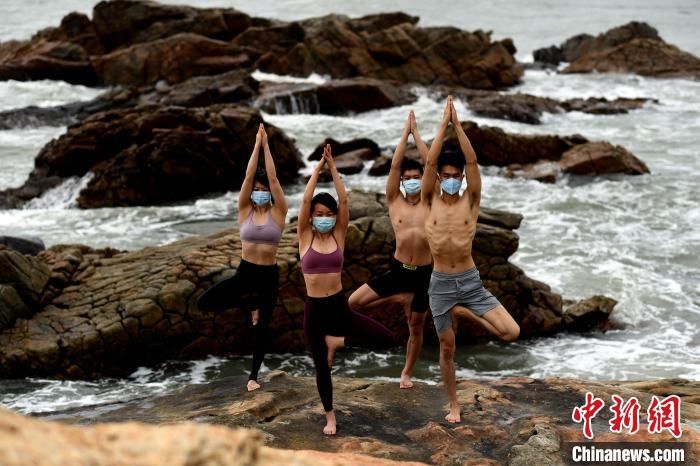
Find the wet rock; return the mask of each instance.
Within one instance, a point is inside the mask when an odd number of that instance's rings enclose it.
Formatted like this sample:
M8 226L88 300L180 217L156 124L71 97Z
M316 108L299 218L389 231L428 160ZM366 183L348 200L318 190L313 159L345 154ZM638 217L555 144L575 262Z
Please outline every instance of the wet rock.
M493 91L481 91L451 86L430 86L429 90L439 96L444 97L449 94L461 99L466 100L470 110L480 116L510 120L530 124L541 124L542 113L556 113L576 111L594 114L614 114L627 113L631 110L642 108L647 102L658 102L654 99L638 98L618 98L611 100L604 98L575 98L564 100L519 93L511 94L506 94Z
M40 310L33 317L0 332L0 377L55 375L71 378L89 378L102 374L123 375L142 365L149 365L172 359L186 359L233 352L251 352L253 334L245 331L245 317L237 307L221 313L206 313L196 307L196 299L212 284L233 273L240 259L240 239L236 230L227 230L207 237L194 236L164 246L129 252L109 250L97 251L77 246L54 248L39 255L51 271L51 279ZM507 260L518 248L518 235L508 228L519 225L520 216L486 209L478 226L473 246L474 259L485 285L511 313L520 325L522 338L552 334L563 329L562 298L543 283L531 279ZM351 222L346 240L343 285L348 292L388 269L394 250L394 238L383 195L352 191L350 198ZM302 325L305 288L299 264L295 226L293 222L286 229L279 248L280 283L279 298L271 325L271 351L301 351L305 348ZM406 318L400 305L367 312L403 337L407 336ZM461 322L458 335L459 342L472 342L491 337L470 322ZM425 329L426 342L435 344L436 335L431 322Z
M509 178L521 178L530 180L534 180L546 183L556 183L560 170L559 162L553 161L543 160L530 164L512 164L507 166L503 171L503 175Z
M621 146L615 146L606 142L594 142L574 146L563 154L559 162L562 171L568 173L591 176L603 174L620 173L631 175L648 174L649 170L646 164Z
M45 244L41 238L30 236L13 236L5 235L0 237L0 245L3 245L10 249L12 249L22 254L35 255L45 249Z
M384 176L388 174L391 168L392 158L386 155L383 155L376 159L375 159L369 170L369 176Z
M515 47L510 39L495 41L484 31L467 32L451 27L417 27L418 18L404 13L379 14L356 18L334 15L289 22L250 17L233 9L201 9L130 0L101 2L94 7L92 22L83 16L68 17L62 25L19 45L6 45L0 53L0 78L41 79L48 76L93 85L97 83L139 85L154 83L162 79L172 83L199 75L209 75L233 69L261 70L286 75L307 76L313 72L337 78L361 77L409 83L447 83L476 88L495 89L517 84L523 71L514 61ZM42 48L47 41L44 37L56 38L63 48L73 47L73 55L81 55L69 62L46 61L47 54ZM334 90L335 105L350 105L338 96L348 90ZM44 63L27 63L25 56ZM377 96L387 94L382 90Z
M387 15L373 15L353 19L340 15L330 15L298 22L305 31L304 39L283 51L270 51L255 63L262 70L279 74L306 76L313 72L337 78L347 78L362 76L370 78L394 80L405 83L417 82L423 84L438 82L490 89L513 85L519 81L523 71L516 66L513 56L515 50L511 40L492 42L489 34L482 31L470 33L449 27L420 28L416 26L418 18L399 13ZM243 35L236 38L236 43L255 47L256 43L246 39L266 34L264 28L255 34Z
M146 43L141 43L100 56L91 59L95 71L101 83L108 85L140 85L153 84L163 79L169 83L177 83L192 77L204 75L213 75L236 69L249 68L260 53L251 49L239 47L231 43L207 38L193 33L181 33L173 36Z
M48 79L53 80L61 80L76 84L94 85L98 84L98 79L91 65L87 51L79 45L70 42L58 41L48 41L44 39L38 39L34 41L10 41L0 44L0 80L14 80L23 81Z
M606 322L610 316L617 302L617 301L608 297L597 295L580 301L564 309L564 324L569 330L580 331L588 331L595 327L604 328L600 326Z
M66 133L45 146L35 160L35 168L23 186L0 193L6 204L18 204L38 195L69 177L92 173L93 177L77 199L80 207L93 207L158 204L190 199L204 194L238 189L243 179L246 164L253 145L258 124L263 121L259 113L252 108L235 105L222 105L203 108L193 108L149 105L95 114L77 125L70 127ZM293 143L282 131L271 125L267 125L271 149L275 157L278 175L283 184L296 179L301 162L298 152Z
M700 77L700 58L681 50L677 47L663 42L647 39L636 39L613 48L598 52L593 52L583 56L564 69L563 73L584 73L595 72L632 73L646 76L667 77Z
M553 47L534 51L535 59L557 64L560 60L571 63L562 71L566 73L612 72L617 73L631 73L648 76L669 77L700 77L700 58L667 43L659 36L657 30L646 23L631 22L625 25L614 28L595 37L585 34L575 36L566 41L559 48Z
M598 52L615 47L638 38L649 39L662 42L657 30L646 23L633 21L622 26L613 28L594 37L588 34L578 34L568 39L558 47L552 46L534 51L533 55L536 61L540 61L556 65L561 62L573 62L585 55L594 52Z
M312 161L320 160L325 147L328 143L335 158L350 152L357 152L363 160L372 160L379 156L381 152L379 147L376 142L366 138L359 138L344 142L340 142L332 138L327 138L321 143L320 143L308 157L307 160Z
M415 101L415 96L385 81L365 78L332 80L320 85L277 83L263 85L261 96L257 100L257 105L263 110L269 113L284 114L295 113L314 114L318 113L336 115L342 115L398 106Z
M46 264L35 257L23 254L13 249L0 249L0 329L12 326L18 318L28 319L39 309L39 303L50 276L50 271Z
M118 48L163 39L184 32L189 32L213 39L230 40L252 24L252 17L234 9L219 9L211 8L201 9L183 5L169 5L156 2L133 0L113 0L99 2L93 9L93 24L105 48L110 51Z
M321 432L323 416L313 377L292 377L276 370L263 378L263 390L246 392L244 377L229 377L183 388L167 395L126 402L109 411L95 407L78 408L51 415L66 422L82 423L140 421L160 425L194 421L237 427L253 426L265 435L269 447L307 451L311 450L337 453L354 452L397 461L417 461L440 465L566 465L567 443L584 441L581 426L571 420L572 409L584 402L587 390L609 403L613 394L629 399L634 396L639 400L642 414L646 412L651 398L650 390L633 384L556 378L540 380L526 377L511 377L493 380L465 379L457 380L457 394L462 410L462 423L454 425L443 420L448 400L442 386L415 382L412 390L399 390L397 381L387 382L334 376L334 403L338 424L338 436L331 441L324 440ZM674 440L668 432L653 436L654 441L687 441L692 454L700 454L697 443L700 433L689 421L698 420L697 403L683 398L684 425L682 439ZM608 422L612 414L605 408L593 420L593 430L597 441L639 441L646 429L643 424L637 434L610 434ZM669 379L647 382L679 395L700 389L698 382Z

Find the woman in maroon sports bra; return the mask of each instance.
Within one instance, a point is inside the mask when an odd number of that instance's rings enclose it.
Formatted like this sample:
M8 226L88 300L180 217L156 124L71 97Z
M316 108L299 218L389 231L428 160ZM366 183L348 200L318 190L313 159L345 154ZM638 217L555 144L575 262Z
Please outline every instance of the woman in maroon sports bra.
M269 340L268 330L273 310L276 304L279 285L279 274L276 258L278 246L285 224L288 207L280 184L276 176L275 167L264 127L260 124L254 148L247 167L245 178L242 184L239 196L239 212L240 234L242 245L242 256L235 275L219 282L202 295L198 301L198 307L206 311L221 311L236 305L246 311L246 320L252 325L254 340L252 367L247 386L249 391L260 388L257 378ZM258 170L259 152L263 148L265 170Z
M298 230L301 264L307 291L304 319L305 336L314 361L317 387L326 413L327 423L323 431L325 435L336 435L336 422L333 407L331 368L335 351L346 345L360 344L364 346L383 348L397 345L396 336L388 329L379 323L365 316L350 310L342 288L341 277L343 262L343 252L349 220L348 197L333 160L329 145L327 145L320 161L309 179L299 211ZM329 194L325 192L313 196L319 175L324 164L328 164L338 196L338 202Z

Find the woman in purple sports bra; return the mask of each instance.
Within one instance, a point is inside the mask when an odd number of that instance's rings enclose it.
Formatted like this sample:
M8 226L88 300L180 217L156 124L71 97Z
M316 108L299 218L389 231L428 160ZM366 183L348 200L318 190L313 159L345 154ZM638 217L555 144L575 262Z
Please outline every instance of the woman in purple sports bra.
M240 234L242 245L242 257L235 275L219 282L202 295L198 301L198 307L206 311L221 311L238 304L246 313L246 320L253 326L254 344L252 366L247 387L249 391L260 388L257 378L269 340L268 331L273 310L276 304L279 284L279 273L275 258L284 227L288 208L282 188L276 176L275 167L264 126L260 123L253 152L249 160L239 196L239 212ZM265 170L258 170L259 153L261 146L263 150Z
M327 423L323 430L325 435L336 435L336 420L333 408L331 369L335 351L343 346L358 344L375 348L387 348L398 344L396 337L390 330L368 317L350 310L342 287L341 278L343 262L343 252L349 220L348 199L343 183L334 163L329 145L327 145L320 160L308 182L299 211L298 231L301 266L307 289L304 318L304 327L306 339L313 358L316 374L316 383L326 414ZM338 203L329 193L323 192L313 196L320 172L325 163L329 167L338 196Z

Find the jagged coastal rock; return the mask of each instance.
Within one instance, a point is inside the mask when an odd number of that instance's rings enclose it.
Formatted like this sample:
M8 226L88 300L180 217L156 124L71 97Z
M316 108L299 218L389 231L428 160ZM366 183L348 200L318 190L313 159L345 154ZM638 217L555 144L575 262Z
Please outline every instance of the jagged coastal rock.
M659 35L656 29L643 22L632 22L612 29L595 37L588 34L581 34L571 37L559 46L552 46L537 50L533 53L535 60L556 65L560 62L570 63L562 72L567 73L609 72L618 73L632 73L646 76L669 77L700 77L700 58L667 43Z
M167 5L139 0L100 1L94 8L92 18L76 13L66 16L59 27L44 29L27 41L0 44L0 79L58 79L89 85L142 85L164 80L172 84L197 75L210 75L236 69L260 70L286 75L307 76L313 72L337 78L363 77L425 84L440 83L487 89L507 87L518 83L523 72L514 59L515 47L510 39L492 41L489 33L481 31L471 33L452 27L419 27L417 17L401 13L376 14L357 18L335 15L290 22L251 17L237 10Z
M0 201L6 206L14 206L39 195L70 177L82 176L90 172L93 176L76 201L80 207L92 207L150 205L186 200L210 193L238 189L244 176L246 166L254 145L256 131L263 120L259 112L252 108L233 104L196 108L187 108L154 104L96 114L69 128L65 134L47 144L37 156L34 169L23 186L0 193ZM271 150L275 156L278 177L285 183L295 180L302 162L293 141L282 131L266 123Z
M52 273L42 292L41 305L30 318L21 318L0 332L0 376L7 377L48 375L72 378L89 378L106 374L126 374L139 365L151 365L170 359L199 358L207 355L250 351L252 341L241 312L236 308L220 313L204 313L195 306L196 298L216 281L233 274L240 258L240 241L236 230L222 232L206 237L192 237L163 246L131 252L99 251L77 246L56 246L38 255ZM485 285L513 315L520 325L522 338L547 335L566 329L577 330L582 317L567 320L561 296L545 284L532 279L507 259L518 249L517 229L522 216L482 208L473 250L473 255ZM371 277L387 270L394 247L393 233L382 195L351 192L351 222L346 243L343 282L346 290L353 290ZM305 348L302 327L305 290L297 254L295 224L290 224L282 238L278 258L280 269L279 300L271 323L272 351L301 351ZM408 332L401 306L389 307L369 314L405 337ZM606 301L586 308L603 328L614 303ZM459 339L472 342L488 336L486 332L464 323L459 328ZM426 328L427 339L435 341L435 332L430 323Z

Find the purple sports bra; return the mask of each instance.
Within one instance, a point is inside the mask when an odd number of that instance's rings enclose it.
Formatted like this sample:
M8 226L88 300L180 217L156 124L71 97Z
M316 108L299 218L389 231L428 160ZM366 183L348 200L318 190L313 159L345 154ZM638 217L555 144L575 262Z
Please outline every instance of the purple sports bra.
M256 225L253 221L253 211L252 209L249 215L240 227L240 237L242 242L274 245L278 245L282 234L282 230L274 220L271 212L268 213L268 219L266 223L262 225Z
M301 259L301 267L304 274L338 273L342 272L342 270L344 259L343 253L334 237L337 246L336 250L330 253L322 253L313 249L313 240L316 238L314 233L310 247Z

